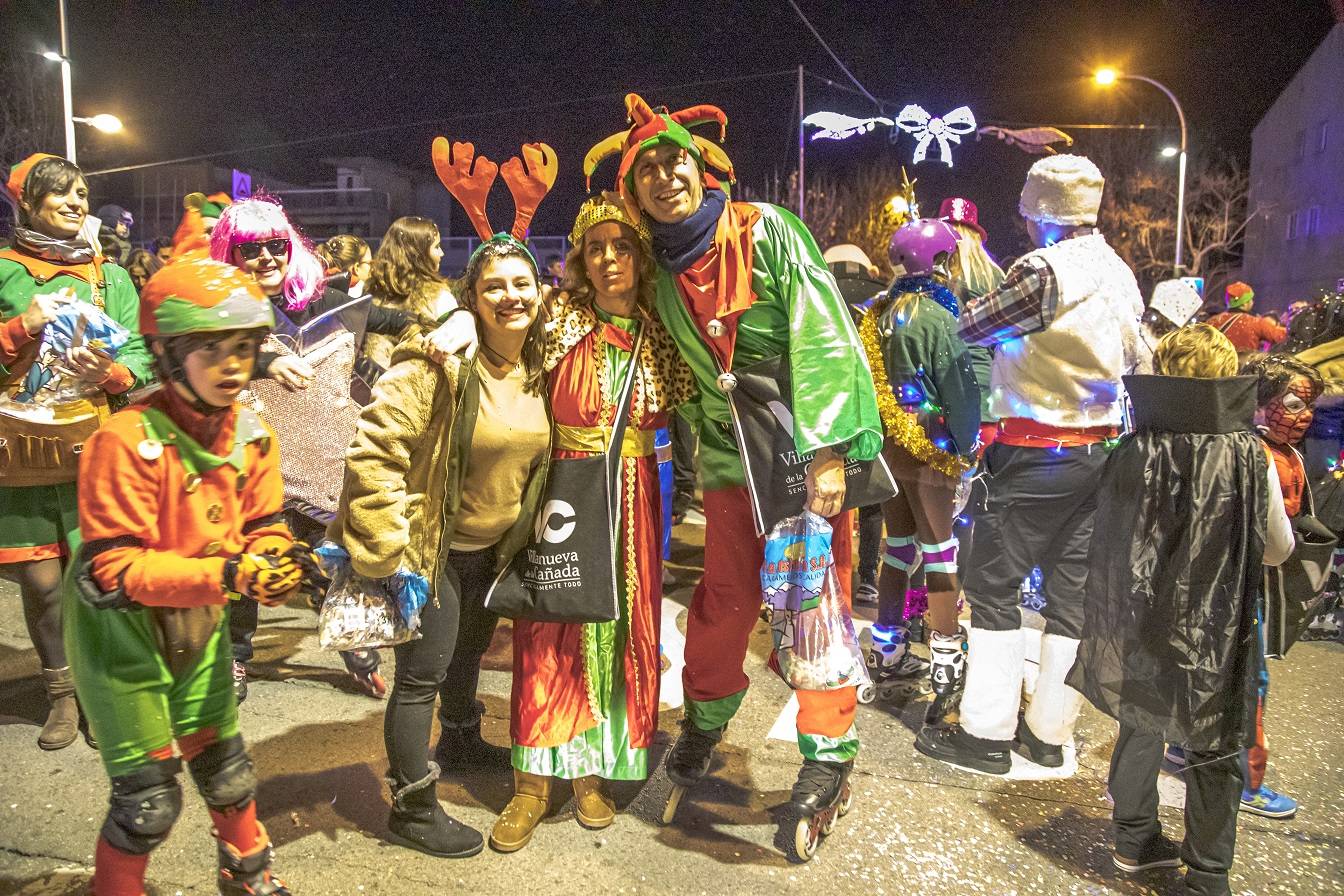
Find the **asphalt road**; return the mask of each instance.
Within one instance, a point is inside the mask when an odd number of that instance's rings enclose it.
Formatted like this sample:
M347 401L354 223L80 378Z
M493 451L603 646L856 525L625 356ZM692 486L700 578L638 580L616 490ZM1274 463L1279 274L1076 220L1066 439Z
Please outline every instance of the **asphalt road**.
M242 706L242 724L261 777L258 809L276 844L277 869L295 894L567 893L883 894L1148 894L1176 892L1177 877L1165 873L1120 880L1110 864L1105 776L1116 726L1087 706L1078 728L1077 773L1065 780L1025 780L1041 770L1022 765L1010 780L961 773L921 757L910 746L925 706L915 703L861 707L858 722L865 746L854 777L855 805L809 865L790 864L779 847L778 807L786 801L799 761L787 715L789 691L764 668L769 633L758 627L747 666L754 684L729 731L709 780L687 797L671 827L658 822L670 786L660 768L646 784L617 786L619 819L604 832L581 829L564 789L553 795L552 811L528 847L507 857L487 851L469 860L439 860L383 843L387 810L381 704L353 691L336 656L317 649L312 612L287 608L264 612L250 697ZM1233 884L1237 894L1344 894L1344 644L1303 644L1275 665L1268 721L1272 752L1268 782L1303 801L1296 819L1277 821L1241 815ZM36 726L46 711L35 655L26 639L16 588L0 581L0 894L63 896L85 892L108 789L100 762L82 742L54 754L36 749ZM213 894L214 854L206 813L187 781L187 806L174 832L150 863L151 894ZM450 813L486 831L512 791L508 774L442 782L438 793ZM501 623L482 678L488 740L507 743L510 631ZM682 629L703 530L686 524L679 528L673 568L679 582L664 604L671 623ZM1163 775L1163 820L1169 835L1180 838L1181 781ZM680 709L665 706L654 757L659 761L673 738ZM676 661L678 630L665 624L665 644ZM663 695L677 703L680 689L670 686Z

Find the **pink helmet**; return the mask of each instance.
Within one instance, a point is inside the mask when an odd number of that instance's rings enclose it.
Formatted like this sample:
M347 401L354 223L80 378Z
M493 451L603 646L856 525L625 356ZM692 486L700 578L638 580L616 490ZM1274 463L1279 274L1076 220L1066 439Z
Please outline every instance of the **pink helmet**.
M916 219L897 229L890 242L889 257L892 264L903 268L907 276L930 275L941 257L956 251L958 237L952 227L942 220L934 219Z

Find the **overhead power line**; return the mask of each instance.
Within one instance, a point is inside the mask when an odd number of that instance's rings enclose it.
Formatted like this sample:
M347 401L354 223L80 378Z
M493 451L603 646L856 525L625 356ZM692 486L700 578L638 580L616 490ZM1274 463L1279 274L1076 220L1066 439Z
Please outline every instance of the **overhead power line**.
M456 123L524 112L535 112L615 98L622 99L630 90L618 91L545 103L507 107L341 132L293 140L216 151L171 159L103 169L85 172L86 177L113 174L205 160L223 156L236 155L344 139L450 122ZM643 89L645 93L666 92L690 88L773 78L786 75L796 77L796 67L777 71L687 82L650 89Z
M795 0L788 0L789 4L804 24L833 60L860 92L864 96L877 106L882 107L883 103L874 96L864 87L830 47L818 31L807 18Z

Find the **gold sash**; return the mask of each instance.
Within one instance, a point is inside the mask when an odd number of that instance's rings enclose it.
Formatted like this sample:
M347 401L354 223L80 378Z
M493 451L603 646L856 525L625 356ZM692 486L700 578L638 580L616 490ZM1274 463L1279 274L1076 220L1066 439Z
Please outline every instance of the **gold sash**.
M614 430L610 427L576 427L557 423L554 427L553 447L560 450L602 453L606 451ZM621 448L621 457L644 457L654 454L655 431L649 430L642 430L627 426L624 435Z

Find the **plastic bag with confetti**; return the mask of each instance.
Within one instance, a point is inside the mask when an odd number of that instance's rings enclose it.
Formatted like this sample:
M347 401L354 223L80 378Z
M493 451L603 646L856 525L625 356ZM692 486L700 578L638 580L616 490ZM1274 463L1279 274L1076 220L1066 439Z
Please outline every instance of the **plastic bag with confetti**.
M767 538L761 576L763 597L775 645L769 664L791 688L807 690L831 690L862 685L869 679L850 613L835 572L831 546L833 530L827 521L817 514L808 511L777 523Z

